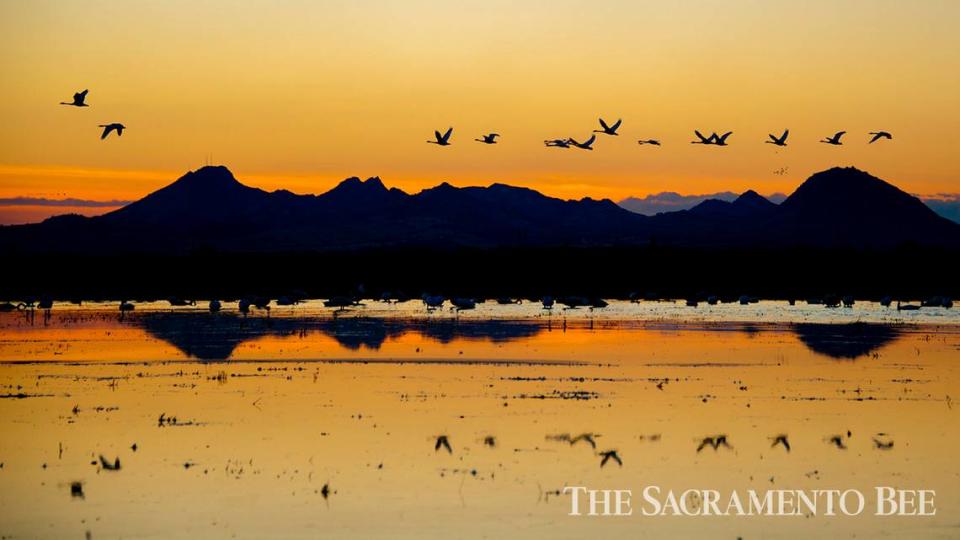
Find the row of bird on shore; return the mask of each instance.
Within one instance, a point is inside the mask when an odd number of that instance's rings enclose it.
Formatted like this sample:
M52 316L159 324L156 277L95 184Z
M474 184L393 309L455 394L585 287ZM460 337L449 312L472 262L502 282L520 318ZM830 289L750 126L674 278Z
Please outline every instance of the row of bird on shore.
M566 148L574 147L591 151L597 138L596 133L617 137L623 120L619 119L611 124L606 122L603 118L599 118L600 129L595 129L589 138L581 142L571 137L544 140L545 147ZM710 136L705 136L698 130L693 131L698 140L691 141L691 144L697 144L717 146L728 146L727 140L734 132L728 131L721 135L713 131ZM425 142L441 146L450 146L454 128L450 127L442 134L438 129L434 133L434 139ZM120 137L126 127L121 123L113 122L97 126L103 128L101 139L105 139L114 130ZM86 100L89 89L74 93L72 102L59 102L63 105L78 107L88 107ZM790 129L785 129L780 136L769 134L766 143L782 147L786 147ZM841 138L848 132L840 131L831 136L823 138L819 142L838 146L843 144ZM483 135L473 140L488 145L497 144L500 134L494 132ZM892 139L892 135L886 131L869 132L871 144L883 139ZM638 139L638 144L660 146L660 140L652 138Z
M600 467L602 468L612 461L623 467L623 461L617 449L609 449L597 452L597 439L601 435L588 432L575 435L564 433L546 436L547 441L566 443L572 446L576 446L581 442L589 446L600 459ZM722 448L730 450L734 450L726 434L710 435L697 440L696 452L699 453L706 449L711 449L716 452ZM822 440L840 450L845 450L849 448L848 444L853 435L848 429L845 434L837 434L828 436ZM889 434L881 432L876 434L871 438L874 448L878 450L891 450L894 446L894 442ZM435 436L434 451L438 452L442 449L446 450L448 454L454 454L450 436L445 434ZM789 454L792 449L787 434L781 433L768 438L771 442L770 448L782 447ZM485 445L492 448L497 446L497 440L493 435L488 435L482 440ZM654 442L659 441L662 436L658 434L647 436L640 436Z
M275 299L259 296L251 296L235 300L238 312L246 316L253 310L259 310L269 314L272 305L281 306L293 306L309 300L308 295L301 292L281 296ZM606 308L610 303L601 297L574 296L526 298L527 302L540 303L543 310L552 310L558 306L565 310L584 308L591 310ZM419 299L428 311L442 310L449 304L451 310L456 312L476 309L477 305L485 303L487 299L424 293ZM899 311L914 311L926 308L953 308L953 300L948 296L931 296L918 303L904 303L889 295L879 299L877 303L886 308L894 307ZM699 293L685 299L686 306L696 308L701 302L711 305L736 303L746 305L758 303L762 298L749 295L710 295ZM17 303L7 302L0 303L0 312L43 310L48 313L55 306L52 297L45 296L38 298L29 298ZM857 302L852 295L828 295L806 298L807 305L821 305L827 308L852 308ZM334 296L323 301L324 307L333 308L338 312L364 305L361 296ZM655 293L635 293L628 294L627 299L632 303L670 301ZM385 292L377 299L382 302L394 304L407 302L414 299L406 295ZM173 307L189 307L198 305L197 301L174 297L165 300ZM500 305L522 304L526 299L510 297L496 297L495 302ZM225 306L225 302L214 298L208 302L208 310L213 313L220 312ZM119 304L120 313L136 310L136 303L122 299ZM793 307L798 301L792 298L785 301ZM75 305L82 305L82 300L74 299L69 302Z
M619 136L618 130L622 124L622 118L609 125L603 118L599 118L600 129L595 129L590 137L581 142L571 137L548 139L544 141L545 147L560 148L569 148L573 147L585 150L594 150L593 146L597 139L597 133L604 135ZM696 144L716 146L729 146L727 140L734 133L730 130L722 134L713 131L708 137L698 130L693 130L697 140L691 141L691 144ZM454 128L450 127L442 134L438 129L434 133L434 139L425 142L441 146L450 146ZM789 129L785 129L780 135L769 134L766 143L781 147L786 147L790 133ZM819 142L836 146L843 145L842 138L847 132L840 131L831 136L823 138ZM874 143L882 139L892 139L892 134L886 131L869 132L870 138L868 144ZM473 140L489 145L496 144L500 133L489 133ZM660 139L650 138L638 139L638 144L645 145L661 146Z

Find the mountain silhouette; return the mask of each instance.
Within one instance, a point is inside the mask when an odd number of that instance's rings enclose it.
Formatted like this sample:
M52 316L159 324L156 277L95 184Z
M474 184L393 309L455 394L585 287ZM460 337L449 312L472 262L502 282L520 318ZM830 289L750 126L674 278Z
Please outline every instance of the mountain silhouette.
M74 253L97 254L138 253L180 254L206 250L246 253L297 252L410 248L592 247L662 245L722 247L788 247L792 245L822 247L887 248L906 244L960 247L960 225L940 217L914 197L885 182L855 168L836 168L814 174L779 206L750 190L730 202L712 199L684 211L663 213L650 217L629 212L607 199L560 200L530 189L499 184L482 187L456 187L446 183L412 194L386 187L379 178L349 178L322 195L300 195L284 190L269 192L241 184L225 166L209 166L188 173L171 184L120 209L98 217L58 216L37 224L0 227L0 253Z

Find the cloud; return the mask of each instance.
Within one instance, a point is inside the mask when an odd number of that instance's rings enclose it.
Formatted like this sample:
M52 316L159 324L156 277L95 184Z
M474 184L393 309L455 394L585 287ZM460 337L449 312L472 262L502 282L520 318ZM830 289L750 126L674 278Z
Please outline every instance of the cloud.
M733 192L726 191L709 194L689 195L682 195L675 192L663 192L646 196L642 198L630 197L617 203L622 207L633 212L648 215L654 215L658 213L671 212L689 209L708 199L717 199L730 202L734 200L740 195ZM787 197L781 193L777 193L766 196L770 201L779 204Z
M57 207L101 208L110 208L124 206L133 201L119 200L115 200L101 201L69 198L63 199L56 199L25 197L15 197L13 198L0 198L0 206L34 206Z

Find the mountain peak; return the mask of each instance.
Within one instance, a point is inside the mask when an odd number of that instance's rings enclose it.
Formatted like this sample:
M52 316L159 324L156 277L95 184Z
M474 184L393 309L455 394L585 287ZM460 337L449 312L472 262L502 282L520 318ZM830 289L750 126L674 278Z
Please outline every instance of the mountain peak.
M776 205L764 197L760 195L754 190L750 189L741 194L741 195L731 203L735 206L739 207L764 210L774 208Z
M185 187L195 187L202 186L208 189L222 187L232 187L242 185L234 176L230 170L224 166L204 166L197 170L188 172L172 184L170 187L176 186Z

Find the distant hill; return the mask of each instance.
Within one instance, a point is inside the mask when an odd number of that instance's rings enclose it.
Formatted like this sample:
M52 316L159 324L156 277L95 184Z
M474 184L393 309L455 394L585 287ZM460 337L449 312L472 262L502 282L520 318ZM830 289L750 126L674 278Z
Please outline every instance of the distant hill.
M299 195L283 190L270 192L242 185L226 167L204 167L121 209L97 217L59 216L37 224L0 227L0 251L7 253L187 253L203 250L242 252L298 252L420 247L588 247L662 245L696 246L785 247L790 246L887 248L907 244L960 247L960 226L937 215L916 198L883 181L853 168L836 168L813 175L779 206L750 190L731 200L708 199L687 210L663 213L650 217L631 212L608 200L560 200L529 189L500 184L459 188L446 183L414 194L387 188L379 178L349 178L322 195Z
M649 216L653 216L660 213L688 210L709 199L716 199L721 201L732 202L738 198L740 194L728 191L709 194L691 195L684 195L674 192L662 192L641 197L629 197L619 201L618 205L633 212ZM774 193L764 198L775 204L781 203L788 196L782 193Z

